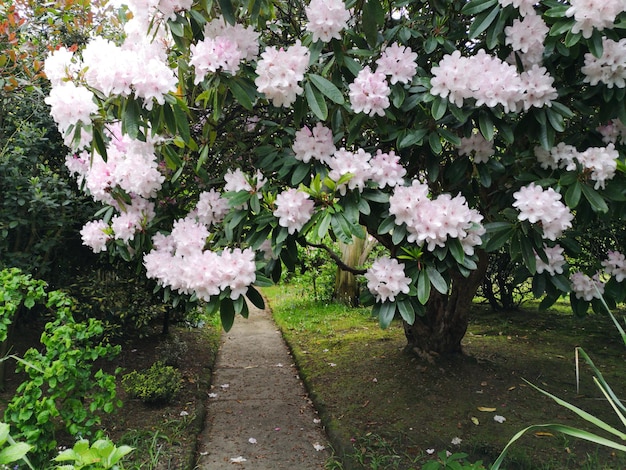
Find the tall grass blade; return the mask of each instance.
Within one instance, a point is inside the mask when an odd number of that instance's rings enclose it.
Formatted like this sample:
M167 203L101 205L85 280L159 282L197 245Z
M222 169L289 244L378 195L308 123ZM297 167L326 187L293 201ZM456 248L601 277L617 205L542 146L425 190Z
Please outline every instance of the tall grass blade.
M607 391L611 398L617 405L622 411L626 412L626 408L618 398L612 390L597 367L595 365L591 359L582 348L577 348L577 350L580 350L580 354L587 363L592 369L595 375L601 384L603 389Z
M577 438L581 439L621 451L626 452L626 446L589 432L568 426L557 424L543 424L539 425L532 425L516 433L505 447L500 455L491 467L491 470L498 470L504 459L509 447L524 434L529 431L538 430L543 430L547 429Z
M528 384L540 392L556 401L560 405L572 411L587 421L612 434L623 440L626 440L626 434L616 429L612 426L591 414L564 400L536 386L530 382L524 379Z

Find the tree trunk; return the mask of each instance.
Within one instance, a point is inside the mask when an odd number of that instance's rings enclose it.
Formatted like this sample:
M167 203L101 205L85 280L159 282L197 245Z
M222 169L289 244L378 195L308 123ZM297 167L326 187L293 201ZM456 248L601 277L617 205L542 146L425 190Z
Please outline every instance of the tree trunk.
M462 353L461 341L467 331L471 303L484 276L487 266L488 258L485 252L479 252L478 267L467 278L458 273L451 273L451 288L448 294L444 295L433 289L423 316L417 316L413 325L404 322L405 335L407 339L407 350L431 362L435 356Z
M354 267L362 266L365 262L369 254L377 242L372 238L362 239L353 236L353 242L349 244L338 242L339 249L341 253L341 259L347 266ZM351 306L357 306L359 302L359 290L356 276L352 273L338 268L335 279L335 285L333 297L338 302Z

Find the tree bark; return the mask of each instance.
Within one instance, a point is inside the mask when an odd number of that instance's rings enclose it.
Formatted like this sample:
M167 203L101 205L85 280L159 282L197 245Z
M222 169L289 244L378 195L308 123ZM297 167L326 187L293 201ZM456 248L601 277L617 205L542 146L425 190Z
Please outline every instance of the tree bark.
M478 266L467 278L456 272L451 274L451 288L448 294L444 295L433 289L423 316L417 316L412 326L404 321L404 329L407 340L406 350L432 362L435 356L462 353L461 341L465 335L468 325L471 303L486 272L488 257L486 253L479 252Z

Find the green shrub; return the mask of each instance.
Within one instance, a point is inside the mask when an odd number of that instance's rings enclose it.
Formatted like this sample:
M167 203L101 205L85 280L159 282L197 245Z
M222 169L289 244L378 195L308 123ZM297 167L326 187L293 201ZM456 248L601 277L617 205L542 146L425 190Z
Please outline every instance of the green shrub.
M140 372L134 371L122 377L122 384L127 393L132 397L140 399L144 403L156 404L169 403L176 395L180 389L182 376L179 371L171 366L166 366L162 361L157 361L148 369Z
M83 323L75 321L71 312L76 307L71 298L59 291L52 291L47 294L46 306L56 312L56 320L47 324L41 337L42 349L30 348L18 362L16 371L25 371L28 377L17 389L16 394L8 404L5 413L5 420L18 430L17 437L34 446L33 460L37 463L46 462L57 445L56 434L61 428L73 436L88 437L94 435L94 429L101 422L99 412L112 413L122 402L116 398L115 376L104 372L100 369L94 372L93 365L97 360L114 358L120 352L120 347L102 343L104 329L101 322L92 319Z

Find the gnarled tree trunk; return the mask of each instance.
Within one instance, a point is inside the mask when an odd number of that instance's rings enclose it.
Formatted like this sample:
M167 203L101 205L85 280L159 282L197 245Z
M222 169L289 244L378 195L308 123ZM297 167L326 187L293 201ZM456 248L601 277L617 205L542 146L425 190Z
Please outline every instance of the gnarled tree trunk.
M462 352L461 342L467 330L470 306L478 288L482 281L486 271L488 259L487 253L479 252L478 267L467 278L458 273L452 273L451 278L451 288L448 294L444 295L433 289L429 300L426 306L426 313L422 316L417 316L413 325L404 322L405 335L407 339L407 350L430 361L437 355L457 354Z

